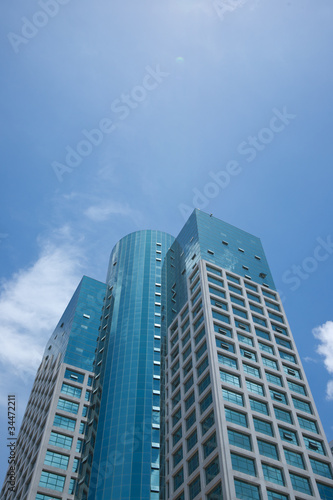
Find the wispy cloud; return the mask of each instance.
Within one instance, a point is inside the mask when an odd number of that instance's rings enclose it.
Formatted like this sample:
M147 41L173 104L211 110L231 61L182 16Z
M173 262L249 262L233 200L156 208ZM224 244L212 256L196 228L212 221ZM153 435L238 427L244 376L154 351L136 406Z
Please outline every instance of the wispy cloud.
M113 215L119 215L126 216L132 218L136 223L140 217L140 213L138 211L131 209L129 205L121 203L115 202L103 202L99 204L92 205L84 211L84 215L85 215L91 220L95 222L100 222L104 221L108 219Z
M2 281L0 288L0 315L1 319L0 332L1 341L0 362L4 376L13 382L13 378L23 379L34 374L39 364L46 341L50 335L81 277L83 255L78 245L69 243L57 245L49 240L40 242L41 248L39 257L30 267L20 270L9 279ZM68 228L64 228L55 235L55 240L68 233Z
M327 370L331 375L333 372L333 321L327 321L326 323L313 329L313 336L321 342L317 348L317 353L324 357L324 363ZM326 396L328 400L333 400L333 380L328 382L326 390Z

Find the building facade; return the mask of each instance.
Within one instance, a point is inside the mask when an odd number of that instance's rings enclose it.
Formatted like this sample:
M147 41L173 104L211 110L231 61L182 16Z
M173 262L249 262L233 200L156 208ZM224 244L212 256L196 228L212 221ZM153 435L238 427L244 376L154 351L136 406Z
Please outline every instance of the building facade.
M17 482L15 492L10 492L5 481L0 497L8 500L101 500L288 500L333 499L332 457L280 298L276 290L260 240L254 236L195 209L177 238L159 231L139 231L122 238L112 250L106 284L84 277L48 343L33 388L17 442Z

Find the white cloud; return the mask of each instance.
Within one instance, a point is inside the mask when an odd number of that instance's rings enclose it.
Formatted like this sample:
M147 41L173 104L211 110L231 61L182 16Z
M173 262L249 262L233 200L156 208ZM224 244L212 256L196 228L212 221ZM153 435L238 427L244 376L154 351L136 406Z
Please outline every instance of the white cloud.
M318 347L317 351L320 355L324 356L324 362L325 366L329 373L333 373L333 321L328 321L320 326L313 329L313 335L321 342Z
M81 277L81 266L83 255L77 245L65 243L55 245L48 241L43 241L41 245L40 255L37 261L28 268L20 270L9 279L2 282L0 288L0 336L1 340L0 359L4 375L11 384L14 378L24 379L34 374L39 364L47 340L52 332L77 285ZM65 234L68 229L64 229Z
M99 222L107 220L111 215L121 215L131 217L135 222L138 218L140 214L136 211L131 209L128 204L124 204L116 202L105 202L98 205L93 205L84 211L84 215L85 215L90 219L95 222Z
M326 399L329 400L333 400L333 380L332 380L328 382L326 390Z

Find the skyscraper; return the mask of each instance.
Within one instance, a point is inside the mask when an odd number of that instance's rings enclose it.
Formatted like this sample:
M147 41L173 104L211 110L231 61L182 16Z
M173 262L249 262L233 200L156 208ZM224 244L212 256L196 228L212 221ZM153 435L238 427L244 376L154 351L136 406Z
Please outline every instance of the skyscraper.
M5 481L0 498L20 500L82 499L97 500L168 500L232 500L236 499L287 500L333 499L332 461L330 451L287 320L259 239L196 209L176 238L159 231L139 231L122 238L112 250L106 284L84 277L48 343L34 384L17 443L16 491L11 493Z

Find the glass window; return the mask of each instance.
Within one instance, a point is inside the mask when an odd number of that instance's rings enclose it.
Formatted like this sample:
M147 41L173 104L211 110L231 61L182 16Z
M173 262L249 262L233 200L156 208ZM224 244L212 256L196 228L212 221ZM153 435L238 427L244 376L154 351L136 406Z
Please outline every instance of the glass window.
M183 450L182 445L173 455L173 467L176 467L178 464L183 458Z
M257 361L256 354L253 352L243 348L240 348L240 352L242 356L248 359L250 359L254 361Z
M258 303L262 303L261 302L260 296L256 295L253 294L248 291L247 292L248 299L254 301Z
M258 486L250 484L244 481L238 479L234 479L235 488L236 492L237 499L246 500L261 500L261 498Z
M298 442L297 433L289 429L279 427L279 433L282 440L293 444L298 445Z
M190 331L189 331L182 340L182 346L184 347L190 339L191 334Z
M274 410L276 418L290 424L294 424L293 423L292 417L290 412L282 409L280 408L274 407Z
M71 449L73 438L53 431L51 431L49 442L49 444L55 446L67 449Z
M216 338L216 346L219 348L223 349L232 353L234 353L235 352L234 345L228 342L226 342Z
M219 297L224 298L225 298L225 292L210 285L209 286L209 292Z
M287 495L282 494L275 491L269 490L267 490L267 496L268 500L289 500L289 496Z
M292 396L293 404L294 402L294 407L299 410L303 411L307 413L312 414L312 411L310 403L300 400L299 399Z
M263 414L265 415L269 415L268 407L266 403L252 398L248 398L250 399L250 406L252 410Z
M245 301L242 299L232 295L230 295L230 298L231 302L235 303L241 306L245 307Z
M183 363L186 360L191 353L191 345L189 345L187 349L183 352Z
M188 474L189 476L196 470L199 465L199 455L197 450L194 455L188 460Z
M253 314L252 315L253 322L262 326L267 326L266 321L265 319L261 318L258 317Z
M263 356L262 357L262 361L265 366L273 369L278 370L278 366L276 361L270 359Z
M246 373L255 377L260 378L261 378L260 374L260 370L257 368L252 366L245 363L243 363L243 368L245 372Z
M278 311L280 311L280 309L279 305L271 302L265 299L265 302L266 306L272 309L274 309Z
M305 469L303 458L302 454L290 450L284 449L284 451L287 463L292 466L299 467L297 468Z
M228 429L228 436L230 445L233 445L247 450L252 451L252 448L250 436L244 434L230 429Z
M171 390L172 392L179 386L180 382L180 377L179 375L172 381L171 386Z
M212 396L211 392L209 392L200 403L200 410L201 414L209 407L212 402Z
M244 406L243 400L243 396L230 390L222 388L223 399L226 401L242 406Z
M286 395L285 394L275 390L270 389L270 394L272 399L279 402L284 404L288 404Z
M254 285L247 282L244 282L246 288L247 288L253 291L257 292L257 287Z
M220 378L222 382L228 383L238 387L240 387L240 377L236 375L233 375L227 372L220 370Z
M187 452L188 452L194 447L197 442L197 430L196 430L186 439L187 443Z
M51 473L46 471L42 471L39 486L42 487L62 492L64 487L65 481L65 477L57 474Z
M272 426L270 422L264 421L256 417L253 417L254 426L256 431L270 436L274 436Z
M203 322L204 321L204 317L202 314L199 319L194 323L193 328L194 326L194 331L196 331Z
M201 357L206 351L207 349L207 345L205 341L201 347L200 347L196 353L196 360L198 361Z
M284 323L283 317L270 311L268 311L268 314L270 318L281 323Z
M205 370L208 366L209 365L208 358L207 356L202 363L197 367L197 373L198 379Z
M174 491L175 491L182 485L184 481L184 477L183 468L181 468L173 478L174 486Z
M286 374L292 376L297 377L295 378L301 379L300 371L295 368L291 368L285 365L283 365L283 369Z
M195 345L198 345L201 340L205 335L205 329L204 326L196 336L195 339Z
M81 389L70 385L65 383L62 384L61 393L69 395L76 398L80 398L81 396L82 391Z
M201 426L202 435L203 435L213 426L215 421L214 417L214 413L213 411L202 421Z
M185 378L187 374L191 371L192 367L192 359L184 366L183 370L183 374L184 378ZM179 361L178 364L179 366Z
M186 418L186 430L187 432L194 423L195 423L196 419L196 410L193 410L190 415Z
M223 284L223 281L219 279L213 277L209 275L207 277L208 282L212 283L221 287L225 286Z
M296 359L294 355L287 353L283 351L279 350L280 357L283 359L288 361L292 363L296 363Z
M216 433L215 433L205 441L202 446L203 449L204 459L208 457L216 448L217 444L216 437Z
M189 500L193 500L200 492L201 491L201 487L200 476L199 476L193 480L189 485Z
M312 458L310 458L310 462L314 473L330 479L333 479L330 464L322 462L316 459Z
M210 384L210 374L208 373L198 385L198 390L200 396L204 391Z
M207 495L207 500L221 500L222 498L222 487L220 482L219 484L212 489Z
M231 457L232 465L233 469L243 473L248 474L254 476L256 476L256 472L255 463L254 459L253 459L243 456L231 452Z
M69 457L65 455L47 450L44 462L45 465L48 465L66 470L67 470L69 459Z
M180 421L181 417L181 407L173 414L172 419L172 423L173 427Z
M223 326L223 327L215 323L214 324L214 330L215 332L220 334L226 337L232 338L232 332L227 328Z
M191 407L195 400L194 392L192 392L190 396L185 400L185 411L186 411Z
M283 339L279 337L275 336L275 339L277 344L289 349L292 349L292 346L290 341Z
M193 385L193 375L191 375L188 380L184 383L184 393L185 395L188 391Z
M229 422L240 425L244 427L248 427L247 420L247 416L244 414L235 410L229 408L225 408L225 412L226 420Z
M239 278L236 277L231 275L227 274L227 279L232 282L239 284L240 282Z
M333 487L317 482L317 486L319 491L320 497L323 500L332 500L333 498Z
M213 267L208 264L206 264L207 272L209 272L217 275L218 276L222 276L222 274L221 270L217 269Z
M171 367L171 376L173 376L178 370L180 365L179 360Z
M67 417L61 416L56 414L54 420L53 425L59 427L73 431L75 430L75 428L76 420Z
M205 474L206 484L208 484L219 474L220 470L219 465L219 460L217 455L205 468Z
M250 338L239 333L237 335L239 342L241 342L248 345L253 346L253 340Z
M211 297L210 300L211 305L212 305L219 308L227 311L228 310L228 306L227 303L221 301Z
M290 472L290 477L292 484L294 490L299 491L303 493L311 495L312 491L309 479Z
M251 381L247 380L246 381L246 386L248 390L249 391L256 394L263 396L264 396L264 389L261 385Z
M306 430L319 434L316 422L310 420L306 418L299 416L298 415L298 419L300 427Z
M274 355L274 351L272 347L259 341L258 344L259 344L259 348L260 350L268 353Z
M326 455L324 449L323 444L319 441L312 438L309 438L305 436L303 436L304 441L307 449L323 455Z
M257 336L266 340L270 341L270 337L269 333L266 332L256 327L255 326L255 331Z
M79 383L83 383L84 379L84 374L77 372L67 368L65 371L65 373L64 378L69 379L70 379Z
M234 314L243 318L246 319L248 318L248 316L245 310L241 310L233 306L232 309L232 310Z
M283 386L282 380L281 377L268 372L266 372L266 377L268 382L272 383L281 387Z
M182 426L181 426L174 432L173 437L173 446L175 446L178 441L182 438Z
M181 399L181 396L180 389L172 399L172 408L174 408L178 403Z
M237 361L237 360L224 355L218 353L218 362L223 365L228 366L232 368L236 369L238 368Z
M239 288L234 286L229 283L228 282L228 286L229 290L240 295L242 295L242 290Z
M251 310L260 314L263 314L263 310L262 307L260 307L250 303L250 308Z
M306 392L305 388L301 385L294 382L288 381L288 385L290 389L291 390L305 396L307 395Z
M257 439L259 451L261 455L277 460L279 459L277 448L278 447L274 444L260 439Z
M275 483L282 486L285 484L282 472L279 468L266 464L262 464L262 467L265 480L268 481Z
M76 403L66 400L62 398L59 398L58 402L57 409L69 412L70 413L76 414L78 413L79 405L80 404Z
M230 324L230 320L229 316L226 315L218 312L214 310L212 312L212 317L215 319L225 323Z

